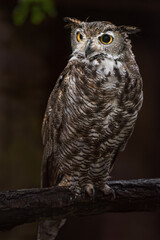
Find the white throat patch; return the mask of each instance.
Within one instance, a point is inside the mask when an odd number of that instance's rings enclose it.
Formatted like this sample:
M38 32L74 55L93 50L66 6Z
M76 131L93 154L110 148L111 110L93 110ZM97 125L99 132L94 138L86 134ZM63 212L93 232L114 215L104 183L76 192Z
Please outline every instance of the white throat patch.
M97 70L100 72L103 72L103 74L108 75L110 73L112 74L114 72L114 68L116 67L115 61L114 60L105 58L105 59L100 62L97 66Z
M112 58L106 58L100 61L99 61L96 59L95 59L92 61L88 60L90 59L85 58L81 60L83 63L90 64L96 67L98 72L101 74L108 76L109 72L111 75L114 74L114 69L117 68L118 65L119 69L123 71L121 68L122 68L122 66L121 62L117 60L117 65L114 58L110 59ZM71 61L76 60L80 60L76 57L78 56L72 56L70 60Z

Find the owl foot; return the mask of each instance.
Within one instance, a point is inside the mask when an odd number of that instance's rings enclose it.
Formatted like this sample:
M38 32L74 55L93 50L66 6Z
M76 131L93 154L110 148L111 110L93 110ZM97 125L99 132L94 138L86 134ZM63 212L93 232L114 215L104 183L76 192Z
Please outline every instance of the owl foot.
M70 181L71 177L69 175L65 175L61 181L58 185L58 186L65 187L69 187L70 185Z
M110 187L106 184L103 188L100 189L103 191L104 195L108 195L112 194L113 195L113 199L115 199L116 198L115 191Z
M90 197L94 197L95 195L95 190L93 185L92 184L88 184L85 186L85 190Z

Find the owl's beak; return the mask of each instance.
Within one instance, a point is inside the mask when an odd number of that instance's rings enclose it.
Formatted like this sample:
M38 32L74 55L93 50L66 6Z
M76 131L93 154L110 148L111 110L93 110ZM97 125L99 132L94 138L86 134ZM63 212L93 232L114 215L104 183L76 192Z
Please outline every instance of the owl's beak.
M91 45L92 41L90 40L89 40L86 45L85 50L85 56L87 59L87 56L91 54L93 52L93 48L92 50Z

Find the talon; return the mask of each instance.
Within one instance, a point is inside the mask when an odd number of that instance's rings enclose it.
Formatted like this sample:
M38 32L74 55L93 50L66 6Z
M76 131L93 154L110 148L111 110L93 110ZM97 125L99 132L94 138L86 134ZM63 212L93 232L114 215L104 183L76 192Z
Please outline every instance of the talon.
M92 184L87 184L89 185L86 185L85 189L87 193L90 197L94 197L95 195L95 190Z
M103 191L104 195L107 195L112 194L113 195L113 199L115 199L116 198L115 191L110 187L106 184L104 187L105 188L100 189Z

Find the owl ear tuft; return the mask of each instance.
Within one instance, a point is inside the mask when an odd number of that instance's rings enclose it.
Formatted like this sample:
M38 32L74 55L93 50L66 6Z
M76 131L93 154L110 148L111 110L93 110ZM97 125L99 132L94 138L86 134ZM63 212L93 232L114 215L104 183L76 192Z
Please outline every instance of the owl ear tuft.
M77 26L81 25L81 21L75 18L66 17L65 16L64 21L67 22L67 25L64 27L69 28L73 26Z
M124 32L128 34L132 34L142 31L140 29L134 26L125 26L123 25L118 27L121 32Z

